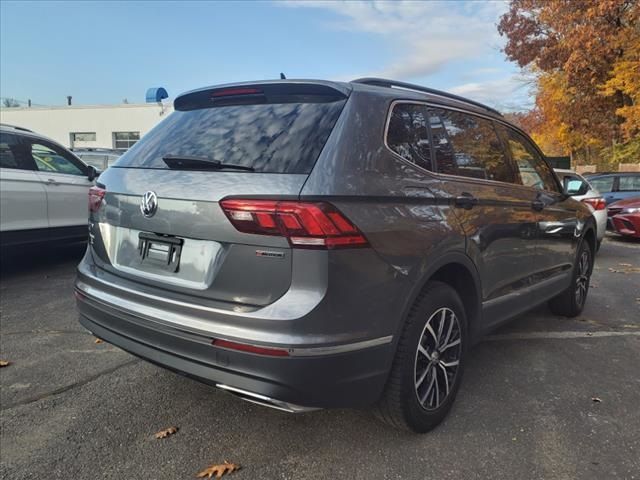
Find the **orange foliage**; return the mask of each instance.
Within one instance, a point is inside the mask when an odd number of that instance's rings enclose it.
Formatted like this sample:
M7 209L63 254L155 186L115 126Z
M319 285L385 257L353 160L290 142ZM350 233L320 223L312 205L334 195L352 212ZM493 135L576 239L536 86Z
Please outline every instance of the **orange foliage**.
M509 59L534 72L537 78L536 107L530 117L536 121L530 123L532 135L548 153L591 152L624 142L638 142L640 133L640 4L637 0L511 0L509 11L501 17L497 30L508 39L504 51Z

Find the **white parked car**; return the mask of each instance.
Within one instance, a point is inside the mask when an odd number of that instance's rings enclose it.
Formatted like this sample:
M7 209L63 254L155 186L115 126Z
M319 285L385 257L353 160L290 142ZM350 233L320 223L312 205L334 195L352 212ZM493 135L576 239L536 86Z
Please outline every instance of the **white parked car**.
M0 244L4 246L19 245L31 243L85 240L88 234L87 226L88 192L98 174L95 168L87 165L65 148L54 141L23 128L4 125L0 125Z
M597 224L597 247L598 250L605 235L607 223L607 206L605 198L583 177L579 174L571 170L565 169L554 169L556 173L562 182L566 190L570 192L578 191L586 184L586 193L578 196L573 196L574 199L581 201L587 204L592 208L593 214Z

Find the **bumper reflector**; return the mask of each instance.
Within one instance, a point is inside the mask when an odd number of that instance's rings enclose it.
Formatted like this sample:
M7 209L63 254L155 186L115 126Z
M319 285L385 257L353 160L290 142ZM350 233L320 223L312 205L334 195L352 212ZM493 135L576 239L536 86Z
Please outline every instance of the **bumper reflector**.
M211 344L216 347L262 355L284 357L289 356L288 350L275 348L264 347L218 339L214 339Z

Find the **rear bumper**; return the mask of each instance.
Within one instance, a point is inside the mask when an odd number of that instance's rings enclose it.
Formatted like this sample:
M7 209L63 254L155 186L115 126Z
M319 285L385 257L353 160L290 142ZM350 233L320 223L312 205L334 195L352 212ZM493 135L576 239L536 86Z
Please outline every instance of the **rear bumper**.
M273 305L260 309L224 309L215 305L192 304L186 299L171 298L130 283L98 268L87 254L79 266L75 288L81 324L98 337L135 355L158 365L242 396L246 399L292 411L301 411L310 408L353 407L369 405L379 399L392 363L394 347L392 334L393 323L388 321L389 298L378 295L380 302L375 302L368 296L351 296L350 304L327 293L315 307L303 307L305 297L293 297L288 309L276 310ZM289 356L279 357L244 352L213 346L215 338L265 347L286 349ZM363 324L380 326L376 332L370 327L368 333L359 326ZM286 318L274 316L274 312L288 314ZM338 293L351 294L340 287ZM316 326L315 331L310 331L309 326Z
M280 404L284 410L299 411L316 408L355 407L371 404L380 396L387 374L392 351L390 343L343 353L295 357L271 357L218 348L211 345L212 338L206 337L160 325L129 314L116 307L96 301L77 291L77 302L80 313L80 323L98 337L135 355L165 368L209 384L219 386L249 399L263 397L270 400L257 403L270 403L276 407Z

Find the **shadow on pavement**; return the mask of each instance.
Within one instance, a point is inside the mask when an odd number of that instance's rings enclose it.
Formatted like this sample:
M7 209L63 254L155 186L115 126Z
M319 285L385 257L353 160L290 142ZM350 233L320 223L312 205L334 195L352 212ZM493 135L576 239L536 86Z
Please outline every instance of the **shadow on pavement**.
M0 253L0 280L5 281L11 278L25 274L31 274L39 271L47 271L54 270L58 267L63 267L68 269L70 262L74 264L79 263L86 249L86 244L82 243L62 246L42 246L14 247L3 249Z

